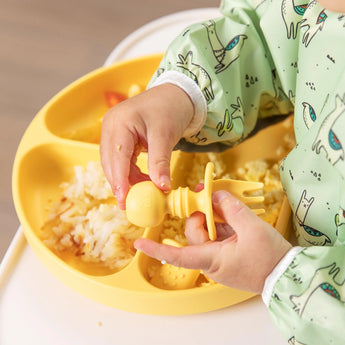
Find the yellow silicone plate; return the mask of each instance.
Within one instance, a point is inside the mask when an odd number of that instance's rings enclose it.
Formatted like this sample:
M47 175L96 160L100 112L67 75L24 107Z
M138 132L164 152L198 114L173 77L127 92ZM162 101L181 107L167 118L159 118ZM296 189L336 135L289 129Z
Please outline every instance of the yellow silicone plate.
M90 161L99 161L100 121L108 108L104 100L104 92L111 90L126 94L131 85L136 84L144 88L157 67L162 55L153 55L119 63L110 67L101 68L76 81L61 91L44 106L36 116L23 136L15 159L13 173L13 194L16 210L29 244L40 259L56 277L81 294L106 305L131 312L166 315L198 313L222 308L250 298L253 294L233 289L217 284L186 289L174 290L159 288L151 284L148 272L151 265L155 264L154 260L138 252L127 266L118 272L104 275L100 272L90 271L86 273L75 265L69 265L44 245L40 238L40 231L48 215L47 205L61 196L60 184L71 179L74 174L74 165L85 165ZM275 149L284 130L284 126L273 126L234 149L229 150L224 154L234 169L245 161L259 158L275 158ZM190 163L189 154L178 152L174 152L172 162L173 188L184 184L185 171ZM276 227L281 233L286 234L290 212L285 199ZM144 233L145 237L158 240L163 226L155 228L147 228ZM146 155L141 155L138 164L146 170Z

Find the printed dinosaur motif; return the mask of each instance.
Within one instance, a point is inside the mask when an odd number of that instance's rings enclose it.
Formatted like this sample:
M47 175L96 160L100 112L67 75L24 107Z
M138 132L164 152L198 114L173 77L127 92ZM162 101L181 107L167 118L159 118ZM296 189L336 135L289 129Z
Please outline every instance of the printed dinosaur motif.
M301 28L307 28L303 35L302 42L307 47L318 32L322 30L324 25L327 18L327 14L322 9L320 12L320 7L317 1L313 0L309 4L305 12L305 16L301 23Z
M294 0L283 0L282 2L281 11L284 22L286 27L288 40L289 39L291 38L296 39L298 31L298 25L299 25L306 10L308 6L308 3L300 5L295 5Z
M211 45L213 53L218 62L218 63L215 67L216 73L220 73L226 69L235 61L240 57L240 52L244 44L245 40L247 36L243 34L239 34L235 36L230 40L228 44L224 46L217 34L216 29L216 25L215 21L211 20L203 24L207 30L209 41Z
M192 136L191 135L191 139L195 139L194 142L195 144L204 143L208 140L206 139L208 138L199 136L201 135L201 131L198 132L198 133Z
M343 242L345 241L345 210L341 208L340 207L339 213L336 214L335 218L335 222L337 229L337 235L340 241Z
M323 246L331 242L330 238L326 235L320 231L306 224L305 221L308 213L314 201L314 196L309 199L305 196L307 196L307 191L303 190L299 203L295 212L295 216L298 222L299 228L299 233L307 243L314 245Z
M329 296L338 300L345 304L345 289L344 280L340 283L336 282L336 277L339 273L340 269L334 261L331 265L317 269L308 287L302 294L298 296L293 295L289 297L294 306L294 310L301 316L303 315L305 311L307 306L311 301L315 294L319 291L329 295Z
M336 225L339 227L345 225L345 211L344 209L340 209L339 213L336 216Z
M234 123L235 120L242 123L242 129L243 127L243 118L244 114L243 105L240 98L238 96L237 100L237 104L231 104L231 107L235 110L230 114L228 109L225 110L223 121L219 122L216 127L218 131L218 137L222 136L225 132L229 132L233 129ZM238 116L234 115L238 114Z
M331 113L327 115L320 127L316 138L312 146L312 150L319 154L322 148L323 149L329 162L334 165L340 160L344 160L344 149L342 144L334 132L335 124L339 117L345 113L345 103L337 94L336 99L336 107Z
M305 190L303 190L297 209L295 214L298 221L300 225L303 225L305 221L307 215L311 206L314 201L314 197L307 199L306 196L307 191Z
M181 54L178 55L179 61L177 62L177 66L189 72L189 73L200 88L207 102L213 100L215 96L212 87L212 82L210 77L206 70L201 66L193 62L193 55L192 51L188 51L185 57Z
M302 102L303 108L303 117L306 127L309 129L316 120L316 115L315 111L312 106L308 103L306 102Z

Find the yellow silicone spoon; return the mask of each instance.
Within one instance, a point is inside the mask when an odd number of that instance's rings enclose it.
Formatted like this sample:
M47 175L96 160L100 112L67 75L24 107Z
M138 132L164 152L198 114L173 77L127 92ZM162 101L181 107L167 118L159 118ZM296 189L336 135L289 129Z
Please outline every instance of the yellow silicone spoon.
M226 179L213 180L214 170L214 164L209 162L205 168L204 189L199 192L193 192L187 187L184 188L180 187L168 193L164 193L155 186L153 182L149 181L140 182L132 187L127 195L126 204L126 211L128 220L135 225L143 227L154 227L161 224L166 214L170 214L182 218L188 217L193 213L197 211L203 212L206 216L206 223L208 230L210 240L216 240L216 233L215 222L225 222L217 214L213 214L212 205L212 193L219 190L226 190L246 204L255 204L263 202L264 196L245 196L244 193L262 189L263 183L259 182L245 181ZM265 212L263 209L252 209L257 214L261 214Z

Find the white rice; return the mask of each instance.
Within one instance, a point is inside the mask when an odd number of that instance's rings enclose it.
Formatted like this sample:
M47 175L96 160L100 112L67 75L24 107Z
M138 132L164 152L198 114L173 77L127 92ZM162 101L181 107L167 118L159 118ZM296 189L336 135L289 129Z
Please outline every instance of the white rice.
M130 262L135 253L133 242L143 234L143 229L133 225L127 220L125 211L120 210L116 203L99 162L89 162L86 168L79 166L75 166L75 175L71 182L65 182L61 184L62 192L62 199L54 205L48 220L44 225L42 235L45 244L56 252L61 255L68 253L79 257L82 261L95 263L113 270L121 269Z
M86 167L75 166L75 175L72 180L61 184L62 194L61 200L54 205L47 220L42 228L42 237L45 244L63 258L67 254L88 263L93 263L111 270L120 270L130 262L136 253L133 244L136 239L142 236L144 229L133 225L127 220L125 211L120 210L116 203L109 185L99 162L89 162ZM204 173L207 162L212 161L215 165L215 178L231 178L264 182L265 186L263 192L265 199L263 206L266 210L262 218L274 226L278 217L284 194L280 182L278 163L270 162L266 160L255 160L247 163L236 171L229 174L226 168L226 164L220 154L207 153L192 154L192 162L190 171L186 179L187 186L193 190L197 184L203 182ZM183 245L187 244L184 232L185 220L168 216L164 221L160 239L171 238Z

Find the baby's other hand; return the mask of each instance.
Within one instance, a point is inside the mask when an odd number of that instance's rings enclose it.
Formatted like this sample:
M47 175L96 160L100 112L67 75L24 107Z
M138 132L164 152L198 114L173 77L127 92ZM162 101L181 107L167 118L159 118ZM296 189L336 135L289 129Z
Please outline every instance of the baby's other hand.
M165 84L152 88L113 107L105 114L102 125L102 131L100 149L102 166L120 207L125 210L125 200L130 186L138 182L150 179L162 190L170 190L170 164L171 152L182 136L189 124L194 114L194 106L188 95L180 88L172 84ZM149 176L142 173L136 163L139 152L148 150L148 162Z
M147 239L138 239L135 243L135 247L148 255L157 259L177 266L194 269L201 269L205 275L217 282L230 287L261 294L263 289L266 277L270 274L273 269L290 249L292 245L284 239L278 231L257 216L245 205L225 191L219 191L213 194L213 208L228 224L217 224L217 241L210 241L205 226L205 218L203 214L197 212L187 219L185 232L189 245L181 248L173 247L157 243Z

